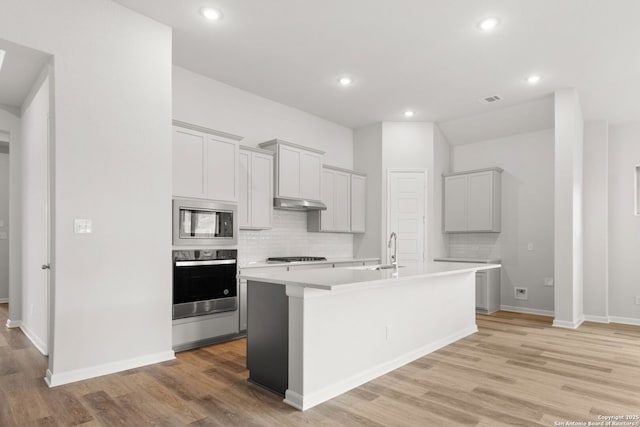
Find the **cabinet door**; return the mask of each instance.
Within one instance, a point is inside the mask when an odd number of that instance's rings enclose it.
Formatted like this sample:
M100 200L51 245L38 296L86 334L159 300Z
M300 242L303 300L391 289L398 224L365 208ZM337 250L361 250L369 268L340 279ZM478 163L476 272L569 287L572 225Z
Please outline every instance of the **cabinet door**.
M272 224L273 188L273 156L259 153L252 153L251 160L251 172L250 176L251 184L250 202L251 208L251 225L255 228L270 228Z
M277 190L279 197L301 198L301 154L300 150L290 147L280 145L278 149L278 188Z
M307 199L317 201L321 200L322 163L322 159L320 155L302 151L300 159L300 185L301 197Z
M213 137L209 137L207 143L207 198L215 200L237 202L239 185L238 180L238 164L239 146L237 142L220 140Z
M333 191L333 206L334 218L333 223L334 227L334 231L345 232L350 232L351 212L351 175L343 172L334 172L333 183L334 188Z
M240 280L239 285L239 327L240 331L246 331L247 329L247 280Z
M463 232L467 230L467 175L456 175L450 176L444 178L444 232Z
M351 231L361 233L365 232L366 193L366 178L358 175L351 175Z
M486 310L488 309L487 292L487 287L486 272L476 272L476 309Z
M205 183L205 156L206 136L201 133L185 129L174 127L173 134L173 157L172 161L173 185L173 196L199 198L206 198Z
M320 222L321 220L320 229L322 231L334 231L334 216L334 171L330 170L322 170L322 200L327 209L320 212Z
M240 228L251 226L251 151L239 150L239 181L238 222Z
M493 171L473 173L468 175L468 202L467 209L468 213L467 226L468 231L491 231L493 228Z

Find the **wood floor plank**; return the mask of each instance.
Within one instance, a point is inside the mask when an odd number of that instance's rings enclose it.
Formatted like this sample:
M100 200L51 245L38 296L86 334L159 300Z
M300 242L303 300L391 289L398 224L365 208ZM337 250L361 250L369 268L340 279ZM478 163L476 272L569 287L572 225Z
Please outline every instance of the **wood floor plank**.
M549 317L503 312L477 316L478 332L307 411L300 412L283 403L282 398L247 381L245 339L178 353L175 360L49 389L42 380L48 359L38 352L19 329L0 328L0 427L41 425L54 426L213 426L428 426L470 425L483 427L552 425L560 420L597 421L598 415L633 414L640 412L640 326L586 323L576 330L553 328ZM6 322L6 304L0 304L0 323Z

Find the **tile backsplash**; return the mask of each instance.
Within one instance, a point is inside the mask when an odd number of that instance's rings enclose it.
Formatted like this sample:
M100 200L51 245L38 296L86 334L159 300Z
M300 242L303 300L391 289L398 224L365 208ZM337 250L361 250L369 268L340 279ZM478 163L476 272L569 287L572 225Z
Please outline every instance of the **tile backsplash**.
M330 258L353 257L353 234L307 232L307 214L303 212L279 210L273 210L273 228L266 230L240 230L238 242L238 259L240 264L263 261L268 257L281 256L322 256Z
M501 258L501 246L500 233L453 233L449 235L449 256L459 258Z

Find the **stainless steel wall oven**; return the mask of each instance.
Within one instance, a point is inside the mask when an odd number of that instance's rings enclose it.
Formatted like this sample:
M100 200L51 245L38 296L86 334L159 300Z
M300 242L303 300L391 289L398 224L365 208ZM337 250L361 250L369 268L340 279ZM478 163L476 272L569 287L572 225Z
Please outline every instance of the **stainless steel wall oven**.
M173 251L173 319L177 319L228 311L234 311L238 309L237 279L237 250L233 249L210 250L185 250Z

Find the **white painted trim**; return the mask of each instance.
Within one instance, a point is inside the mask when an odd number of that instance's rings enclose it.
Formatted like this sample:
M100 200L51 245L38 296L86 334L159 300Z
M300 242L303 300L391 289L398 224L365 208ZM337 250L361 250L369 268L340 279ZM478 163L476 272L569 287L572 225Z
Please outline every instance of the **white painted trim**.
M553 321L553 327L556 327L568 329L577 329L584 321L584 319L579 319L573 322L567 321L557 320L557 319Z
M532 314L544 316L553 317L555 312L551 310L544 310L526 307L513 306L501 305L500 308L501 311L515 312L517 313Z
M312 394L302 396L292 391L286 390L284 402L302 411L306 410L346 392L378 377L392 371L448 345L477 332L478 330L477 326L473 325L434 342L400 356L394 359L362 372L348 378L340 382L324 388Z
M174 119L173 119L172 123L174 127L175 126L187 129L194 131L205 133L211 135L228 139L234 141L241 141L244 137L226 132L221 131L190 123Z
M110 363L58 373L52 373L48 369L45 380L50 387L54 387L69 383L123 371L175 359L175 353L172 351L167 351Z
M18 328L21 326L22 322L21 320L15 320L7 319L6 326L8 328Z
M586 315L585 313L584 319L585 317L585 321L608 324L610 323L610 320L608 316L590 315Z
M8 301L9 303L8 298L0 298L0 304L4 303L8 303Z
M44 342L24 324L23 325L22 321L19 327L25 335L32 343L42 354L46 356L48 355L47 346L45 342Z
M629 318L613 316L609 316L609 319L610 323L616 323L620 324L633 325L640 326L640 319L636 318Z

